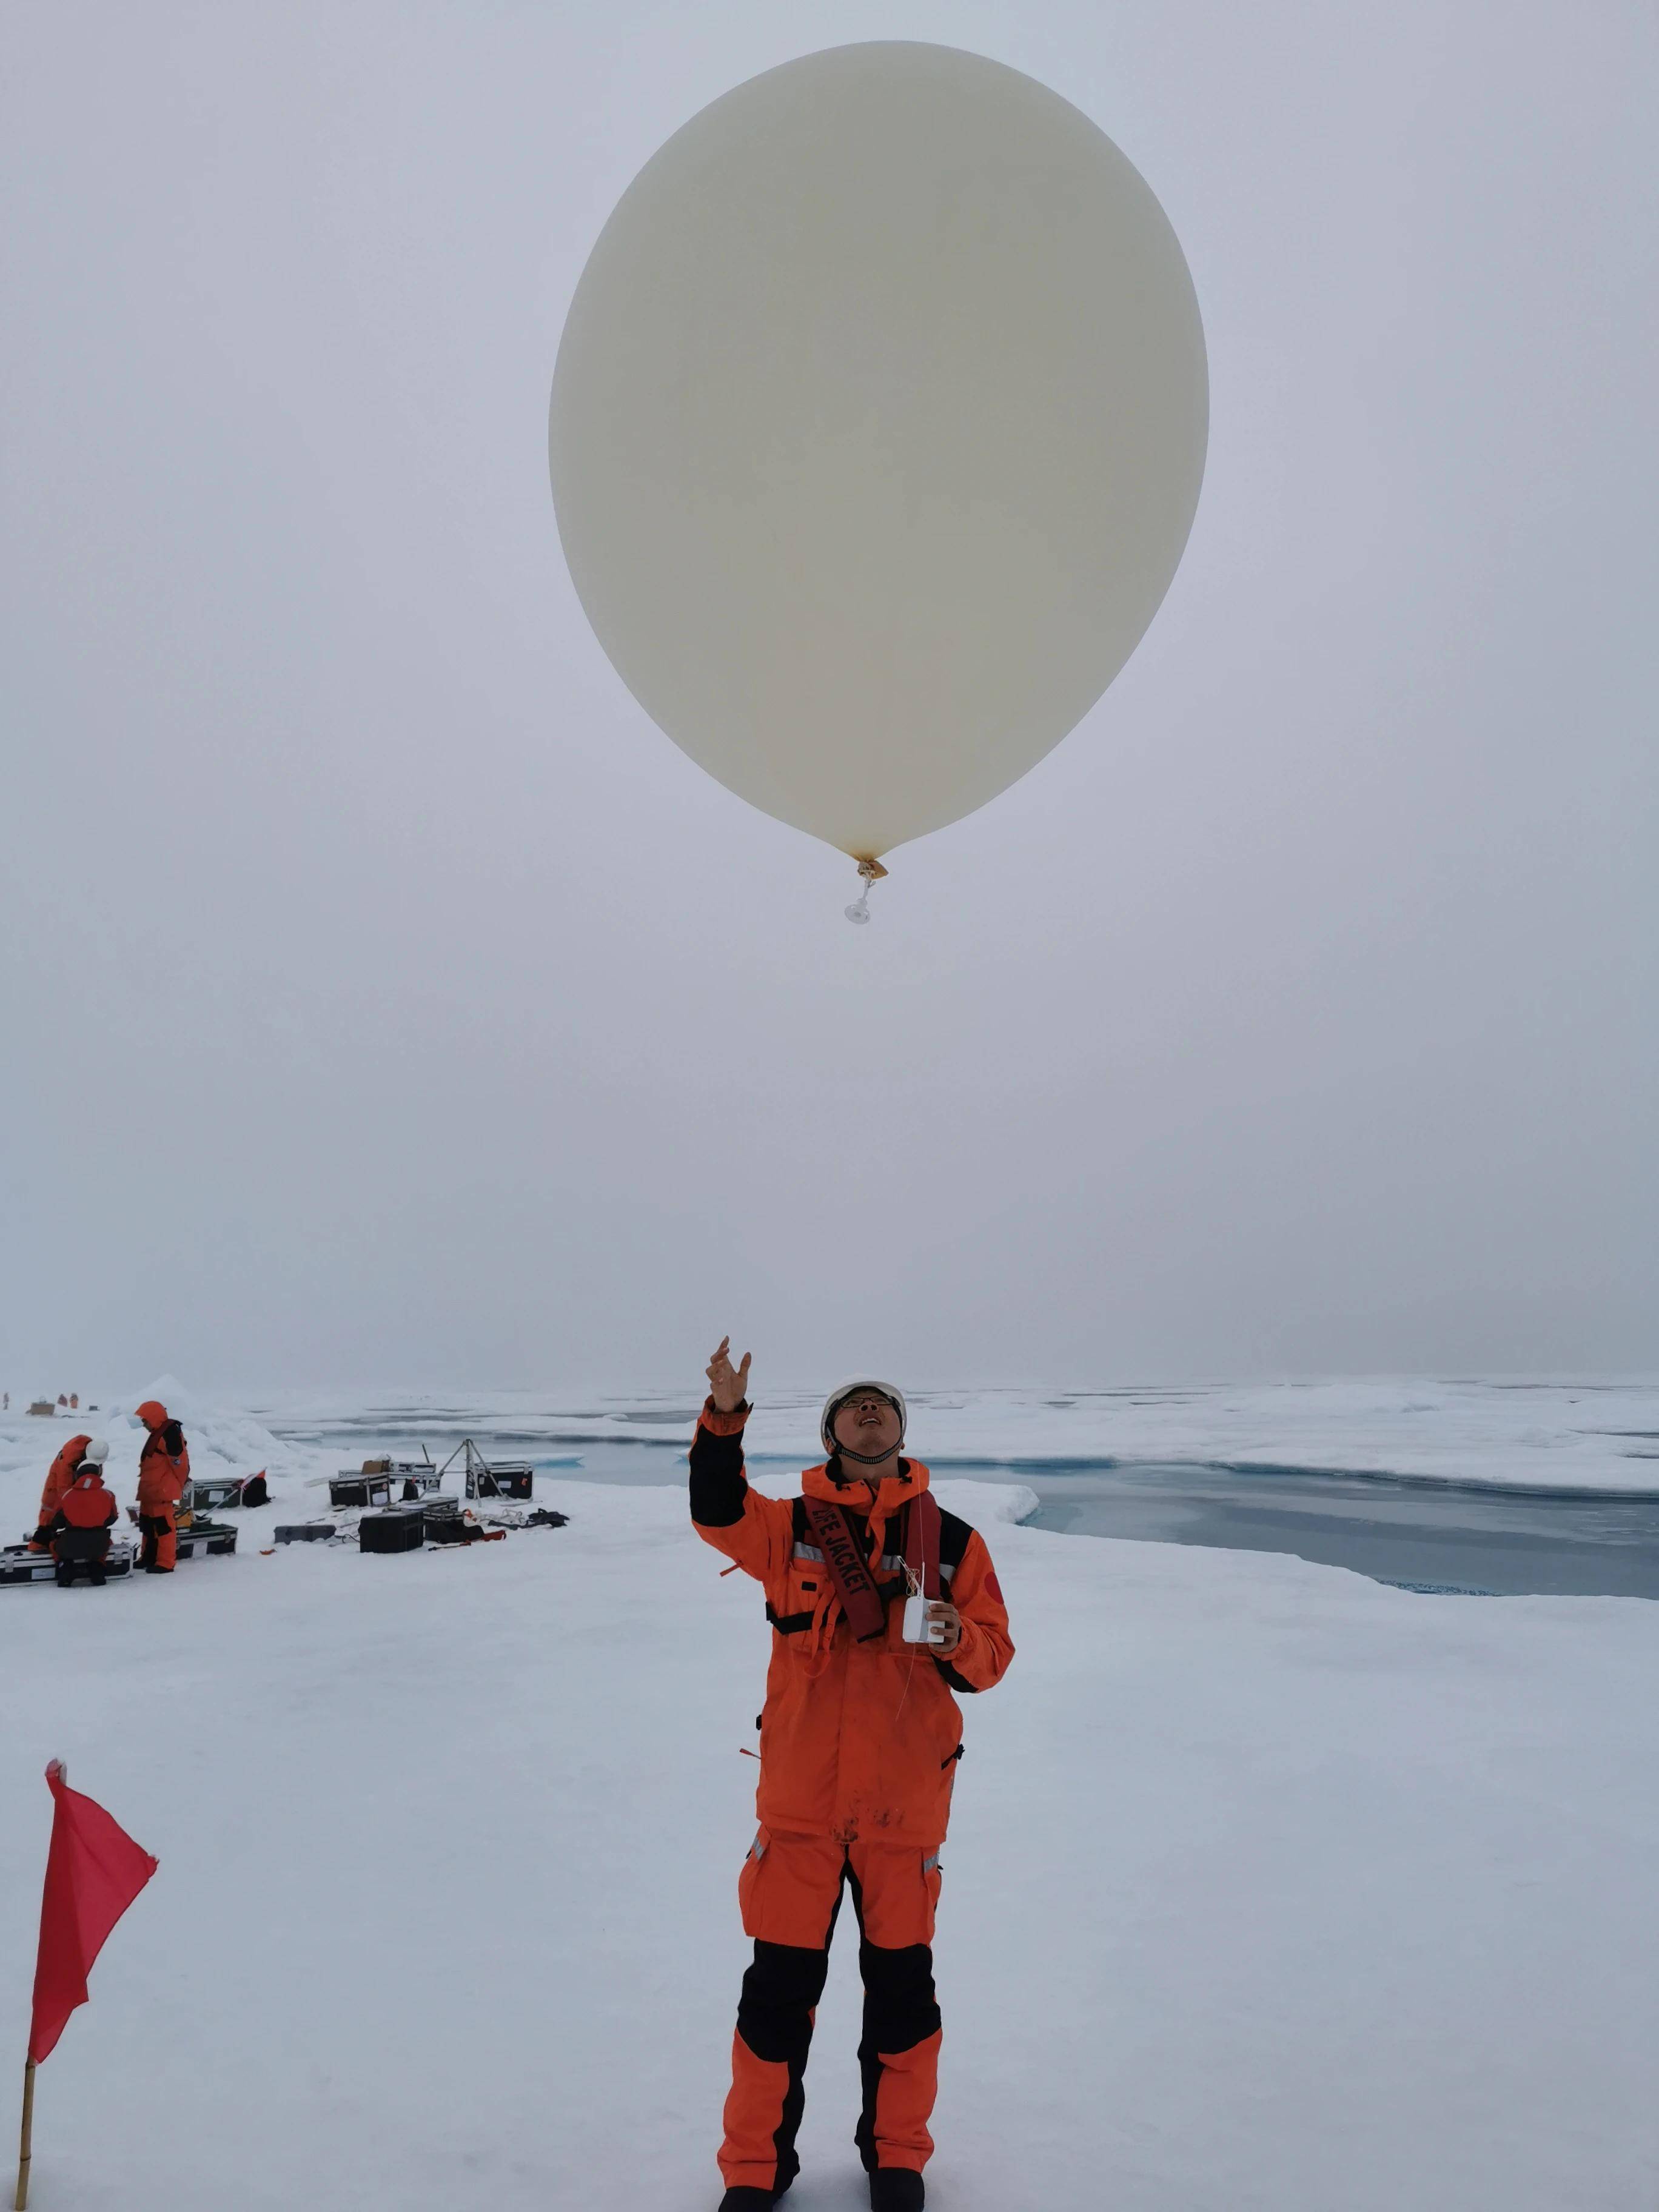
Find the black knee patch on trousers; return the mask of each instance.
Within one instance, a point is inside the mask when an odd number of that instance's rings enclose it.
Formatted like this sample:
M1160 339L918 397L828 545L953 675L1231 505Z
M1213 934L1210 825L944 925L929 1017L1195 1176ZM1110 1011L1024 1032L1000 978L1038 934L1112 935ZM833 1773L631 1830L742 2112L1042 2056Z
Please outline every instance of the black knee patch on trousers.
M799 2171L794 2144L804 2112L804 2075L812 2032L814 2010L822 1995L829 1964L829 1950L781 1945L756 1940L754 1961L743 1978L737 2023L738 2036L758 2059L787 2066L788 2083L773 2141L777 2162L773 2189L779 2194L788 2188Z
M823 1993L829 1962L828 1949L811 1949L756 1941L754 1962L744 1975L738 2014L738 2031L757 2057L769 2063L804 2063L811 2036L811 2014Z
M898 1949L883 1949L865 1942L860 1947L860 1970L866 1990L862 2036L858 2052L862 2085L861 2112L854 2139L866 2169L874 2171L878 2163L875 2129L884 2055L895 2055L913 2048L940 2030L941 2016L934 1989L931 1948L921 1945Z
M864 1988L863 2045L872 2051L896 2053L908 2050L939 2029L942 2023L933 1983L931 1947L923 1944L888 1949L871 1943L866 1931L861 1885L849 1869L847 1879L852 1893L860 1935L860 1970Z
M939 2031L942 2021L933 1982L931 1948L921 1944L901 1949L884 1949L866 1943L860 1945L860 1965L866 1993L863 2021L864 2041L876 2051L896 2054L910 2049Z

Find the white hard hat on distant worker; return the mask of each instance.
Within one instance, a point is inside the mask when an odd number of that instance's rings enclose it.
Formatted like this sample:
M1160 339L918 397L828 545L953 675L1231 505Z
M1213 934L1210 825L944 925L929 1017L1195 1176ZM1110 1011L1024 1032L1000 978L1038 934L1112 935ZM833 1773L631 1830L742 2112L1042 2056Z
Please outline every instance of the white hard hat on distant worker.
M1103 695L1151 623L1181 559L1200 494L1207 432L1207 375L1199 309L1181 245L1149 186L1097 125L1053 91L1000 63L942 46L887 40L816 52L744 82L690 118L640 172L606 222L575 290L557 357L549 445L558 526L577 592L607 654L646 712L706 771L764 811L845 851L877 875L880 854L975 810L1042 760Z

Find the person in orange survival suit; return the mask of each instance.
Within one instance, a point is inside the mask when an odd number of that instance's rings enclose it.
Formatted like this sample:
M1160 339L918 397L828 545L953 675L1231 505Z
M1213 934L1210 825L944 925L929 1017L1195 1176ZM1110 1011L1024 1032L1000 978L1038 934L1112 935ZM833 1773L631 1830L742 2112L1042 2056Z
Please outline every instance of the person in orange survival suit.
M110 1529L118 1513L115 1499L104 1486L101 1463L89 1460L78 1469L76 1477L58 1504L52 1525L52 1548L58 1587L68 1589L83 1567L95 1588L105 1586L105 1564L110 1547Z
M149 1432L141 1450L137 1497L139 1522L143 1535L142 1559L145 1572L173 1572L176 1563L177 1511L189 1474L189 1455L182 1431L160 1402L149 1400L137 1407L137 1414Z
M758 1830L738 1882L743 1926L756 1945L740 1996L720 2166L726 2187L720 2212L766 2212L794 2181L808 2050L843 1887L850 1889L860 1932L862 2110L855 2134L874 2212L920 2212L941 2033L931 1951L951 1795L963 1732L955 1696L994 1687L1013 1657L1006 1607L983 1539L929 1496L927 1468L900 1456L907 1412L894 1386L862 1380L833 1392L821 1418L826 1462L803 1473L800 1496L773 1499L747 1486L742 1449L750 1356L734 1370L724 1340L708 1366L710 1389L690 1451L690 1512L697 1534L764 1585L774 1641L761 1729ZM926 1600L928 1644L904 1642L905 1601L913 1592Z
M101 1463L107 1453L107 1445L100 1441L96 1443L88 1433L80 1433L69 1439L55 1455L43 1486L35 1534L30 1540L30 1548L41 1553L51 1550L51 1531L61 1500L70 1486L83 1460L91 1457Z

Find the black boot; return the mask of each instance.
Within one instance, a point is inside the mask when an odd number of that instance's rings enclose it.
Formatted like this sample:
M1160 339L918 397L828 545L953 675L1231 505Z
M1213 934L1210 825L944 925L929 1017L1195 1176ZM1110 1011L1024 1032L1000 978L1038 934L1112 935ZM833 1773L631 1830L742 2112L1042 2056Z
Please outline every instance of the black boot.
M908 2168L892 2167L872 2169L868 2175L872 2212L921 2212L925 2203L925 2187L921 2172Z
M735 2186L727 2189L721 2201L718 2212L771 2212L771 2208L780 2201L779 2197L769 2189L747 2186Z

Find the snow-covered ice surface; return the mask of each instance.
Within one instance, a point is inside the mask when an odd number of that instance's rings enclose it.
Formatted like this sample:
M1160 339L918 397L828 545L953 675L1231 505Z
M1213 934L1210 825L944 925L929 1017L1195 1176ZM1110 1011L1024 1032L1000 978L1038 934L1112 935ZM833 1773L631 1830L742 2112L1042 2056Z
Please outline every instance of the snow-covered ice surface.
M1659 1378L1461 1380L1409 1377L1343 1382L1176 1385L1092 1390L932 1390L912 1393L911 1443L931 1466L990 1461L1033 1469L1131 1460L1362 1473L1493 1486L1659 1491ZM281 1394L255 1401L261 1419L285 1434L340 1433L356 1425L373 1440L387 1420L416 1425L409 1431L486 1433L530 1440L682 1439L698 1397L690 1388L674 1394L495 1393L459 1401L438 1395ZM779 1390L767 1382L750 1428L750 1450L802 1463L819 1455L817 1427L822 1390Z
M50 1803L39 1771L54 1753L162 1863L94 1971L93 1997L40 2076L35 2212L624 2212L715 2204L714 2157L743 1944L734 1884L752 1826L750 1747L768 1645L757 1593L690 1534L682 1490L538 1480L569 1527L392 1559L297 1547L261 1557L260 1532L317 1502L302 1483L352 1455L198 1401L186 1415L197 1463L270 1464L277 1504L241 1518L243 1552L97 1591L0 1590L0 2008L22 2040ZM1652 2201L1659 2159L1658 1607L1626 1600L1425 1599L1287 1558L1057 1536L1013 1524L1025 1495L944 1481L944 1497L988 1529L1010 1603L1019 1655L1000 1690L969 1705L938 1944L946 2036L929 2206L939 2212L1613 2212ZM793 2212L852 2212L864 2199L849 2136L857 2100L854 1960L843 1941L820 2014ZM14 1521L53 1431L41 1420L0 1431L0 1510ZM1587 1466L1552 1411L1537 1455ZM799 1439L799 1417L762 1414L776 1445Z
M912 1393L912 1447L937 1468L999 1481L1017 1473L1036 1492L1035 1525L1067 1533L1281 1552L1417 1589L1523 1595L1659 1596L1659 1386L1595 1377L1543 1383L1497 1381L1206 1386L1058 1393ZM546 1465L574 1449L591 1480L656 1483L682 1455L693 1408L685 1393L601 1397L521 1394L460 1401L391 1393L376 1401L276 1399L264 1411L286 1441L441 1454L468 1430ZM750 1429L752 1462L793 1470L817 1454L817 1395L768 1383Z

